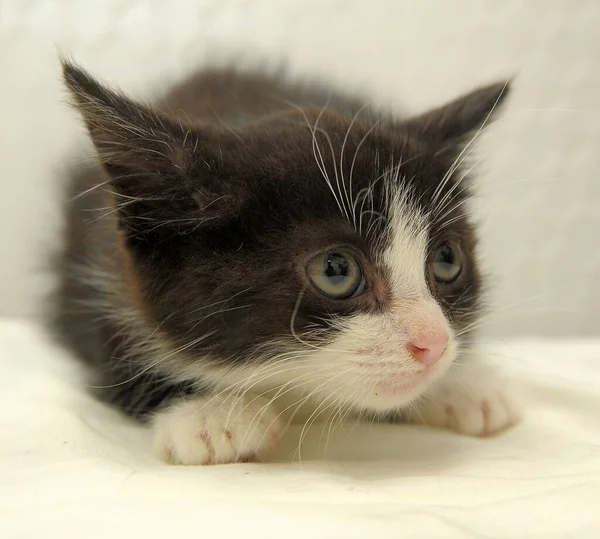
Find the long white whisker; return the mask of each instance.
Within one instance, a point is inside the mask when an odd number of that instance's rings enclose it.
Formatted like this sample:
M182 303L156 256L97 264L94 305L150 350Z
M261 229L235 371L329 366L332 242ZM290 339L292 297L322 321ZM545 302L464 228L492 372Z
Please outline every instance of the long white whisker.
M353 175L355 163L359 153L361 147L368 137L373 131L380 123L380 120L377 120L365 134L359 142L356 148L351 164L349 179L350 190L352 190L353 180ZM353 214L353 224L356 229L356 220Z
M130 383L144 374L170 358L198 344L210 336L215 332L211 332L179 347L144 368L128 379L117 383L103 386L89 385L88 387L95 389L107 389L121 386Z
M347 141L353 127L356 121L364 109L368 107L371 103L365 103L354 115L343 140L340 156L340 173L342 181L342 185L344 186L344 191L346 195L346 201L350 210L352 207L351 201L352 197L352 174L350 175L349 188L347 191L344 180L343 165L343 161L344 153ZM356 227L356 221L353 213L353 223L355 229Z
M306 421L301 431L297 450L294 454L293 458L298 454L298 460L302 465L301 448L308 431L320 414L327 410L331 403L326 408L322 409L324 405L338 394L346 389L346 385L343 385L323 399ZM335 378L337 378L351 371L351 368L338 374ZM327 386L328 388L332 386Z
M292 102L284 100L284 102L297 109L304 119L312 136L312 148L315 161L336 202L341 214L345 214L343 206L337 195L329 178L325 165L322 153L317 141L316 136L317 131L324 133L322 129L318 128L318 124L322 116L329 105L330 96L318 115L314 125L311 124L303 108Z

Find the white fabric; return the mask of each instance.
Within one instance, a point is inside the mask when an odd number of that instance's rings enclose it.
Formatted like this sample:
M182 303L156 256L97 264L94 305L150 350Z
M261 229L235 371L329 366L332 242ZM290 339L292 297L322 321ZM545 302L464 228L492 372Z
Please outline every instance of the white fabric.
M18 322L0 321L0 537L88 538L219 537L282 537L365 538L460 537L511 538L600 537L600 342L517 342L493 346L489 357L506 362L522 381L528 400L525 423L498 438L472 439L445 432L407 425L346 425L333 433L325 453L325 438L317 426L309 430L298 462L299 427L289 430L276 462L267 464L241 464L210 467L170 467L153 458L149 450L147 431L85 395L77 366L36 328Z

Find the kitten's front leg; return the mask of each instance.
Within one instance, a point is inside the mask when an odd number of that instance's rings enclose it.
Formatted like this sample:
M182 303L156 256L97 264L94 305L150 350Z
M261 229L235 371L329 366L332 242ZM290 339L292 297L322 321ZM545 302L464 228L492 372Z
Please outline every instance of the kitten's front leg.
M156 454L169 463L184 465L202 465L262 460L276 449L281 431L281 423L270 402L266 399L252 395L220 394L215 396L195 397L180 401L156 414L153 419L154 441Z
M513 385L493 368L481 364L468 362L462 365L456 365L447 376L439 381L418 401L407 410L405 416L409 421L452 430L462 434L474 436L489 436L507 429L519 423L522 417L521 408Z

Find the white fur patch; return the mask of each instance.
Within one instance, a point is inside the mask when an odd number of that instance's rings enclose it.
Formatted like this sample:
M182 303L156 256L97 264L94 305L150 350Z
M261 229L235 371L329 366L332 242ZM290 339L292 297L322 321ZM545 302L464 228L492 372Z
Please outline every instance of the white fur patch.
M390 199L388 211L390 215L388 223L388 231L390 235L389 247L382 253L382 264L389 270L395 300L417 300L431 297L425 279L425 263L427 251L428 231L425 217L416 209L405 192L399 191Z
M164 460L173 464L198 465L253 461L262 459L276 449L281 431L281 424L269 401L263 398L248 394L242 395L223 394L212 397L199 397L179 402L173 406L156 414L153 419L155 453Z

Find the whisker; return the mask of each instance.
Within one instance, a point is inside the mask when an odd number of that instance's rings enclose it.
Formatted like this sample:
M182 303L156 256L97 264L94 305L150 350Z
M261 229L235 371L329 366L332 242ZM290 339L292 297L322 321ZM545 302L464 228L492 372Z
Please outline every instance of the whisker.
M364 109L371 105L370 103L366 103L356 112L351 121L344 137L340 154L340 172L342 181L342 185L344 185L344 191L346 195L346 200L349 208L353 207L352 206L351 202L352 194L352 171L350 175L349 185L349 189L347 191L345 187L343 168L343 162L344 152L348 138L354 125L354 124ZM356 227L356 221L353 213L353 223L355 229Z
M185 344L167 354L158 360L152 363L128 379L117 383L103 386L89 385L87 386L93 389L107 389L121 386L130 383L144 374L170 358L181 353L190 348L198 344L215 333L211 332Z
M487 123L492 116L502 97L506 89L507 83L505 83L502 91L498 96L483 122L471 139L464 147L458 155L434 191L431 204L434 208L440 195L440 194L454 173L454 172L463 162L465 154L468 156L471 148L477 138L484 132L487 127Z
M352 189L353 181L353 175L355 163L359 153L360 149L365 141L366 141L368 137L375 129L380 123L380 120L377 120L364 135L357 146L351 163L349 179L350 190ZM356 220L353 215L353 224L356 229Z
M334 198L341 214L345 214L343 207L335 191L327 173L322 153L318 144L316 137L316 131L323 132L318 126L320 119L329 105L330 96L321 110L316 119L314 126L312 126L303 108L292 102L284 100L284 102L296 109L303 117L312 135L312 145L313 155L319 169Z

